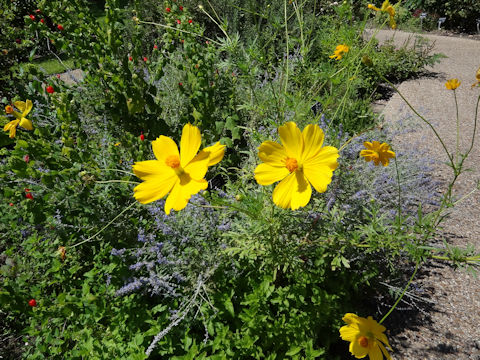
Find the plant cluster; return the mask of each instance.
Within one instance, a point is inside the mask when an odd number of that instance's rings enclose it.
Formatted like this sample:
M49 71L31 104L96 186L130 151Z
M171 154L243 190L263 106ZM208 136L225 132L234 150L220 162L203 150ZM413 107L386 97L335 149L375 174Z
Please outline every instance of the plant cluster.
M389 357L383 323L400 299L379 322L350 312L370 314L367 301L385 292L380 284L402 278L398 263L413 262L417 267L432 254L465 265L479 260L472 254L430 248L428 242L441 219L442 210L452 204L451 189L444 198L435 195L429 167L419 164L410 152L388 146L393 134L378 130L375 116L368 106L379 83L410 76L434 59L426 52L380 46L360 38L366 22L350 23L353 11L350 3L284 1L276 4L249 3L246 9L236 2L223 13L222 2L211 2L208 8L188 6L192 3L106 0L101 17L93 15L90 2L79 0L67 2L39 0L34 3L52 26L43 26L27 16L22 27L33 44L50 43L49 52L62 63L61 52L84 74L68 84L26 63L15 69L16 84L2 98L0 166L0 288L2 353L18 354L27 359L102 358L135 359L158 358L181 359L340 359L347 351L346 339L354 356ZM455 156L447 152L456 177L461 173L464 158L457 148ZM426 216L422 208L427 202L435 212ZM447 87L453 91L460 85L452 80ZM319 6L332 6L325 13Z

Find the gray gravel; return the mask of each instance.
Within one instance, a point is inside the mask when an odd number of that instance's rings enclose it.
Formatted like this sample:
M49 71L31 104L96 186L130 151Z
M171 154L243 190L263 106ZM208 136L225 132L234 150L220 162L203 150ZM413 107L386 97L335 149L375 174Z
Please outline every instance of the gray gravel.
M392 355L395 360L439 359L444 360L480 360L480 273L476 276L461 270L455 270L446 264L438 262L432 262L426 266L414 283L415 295L425 298L428 303L416 299L413 306L416 310L415 325L407 313L403 317L401 312L394 318L404 322L398 326L404 330L390 337L394 351ZM446 79L457 78L462 82L457 91L460 121L460 150L465 151L469 146L472 138L474 113L477 98L480 93L480 88L470 88L475 81L475 74L480 65L480 41L465 38L427 35L425 37L435 42L434 52L439 52L449 56L428 70L435 75L402 82L398 87L405 97L422 115L433 123L450 151L454 151L456 140L456 118L453 92L445 89ZM443 164L448 160L433 133L405 104L397 93L381 109L387 124L392 124L411 117L416 131L405 136L394 139L393 146L398 151L415 144L423 148L438 164L433 176L445 184L452 178L451 168ZM456 206L442 226L444 237L450 244L463 247L470 243L480 253L480 192L477 192ZM480 138L477 127L476 143L465 166L472 170L461 175L454 189L455 196L459 198L471 191L480 179ZM381 42L394 36L395 44L402 45L411 34L398 31L382 30L376 36Z

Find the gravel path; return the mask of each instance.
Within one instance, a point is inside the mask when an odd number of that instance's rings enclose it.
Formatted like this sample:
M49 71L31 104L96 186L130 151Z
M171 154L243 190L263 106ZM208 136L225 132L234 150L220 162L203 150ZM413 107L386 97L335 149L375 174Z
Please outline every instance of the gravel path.
M480 271L476 277L464 271L454 269L443 263L433 262L424 267L411 288L411 293L427 301L409 300L415 311L399 310L395 316L386 321L394 351L392 356L396 360L480 360ZM426 118L431 120L450 151L455 150L456 136L456 118L453 92L446 89L444 85L447 79L458 78L462 84L457 90L460 121L460 148L462 152L469 148L473 131L473 122L476 100L480 92L479 88L470 89L475 80L475 74L480 65L480 41L463 38L429 35L423 36L435 42L435 51L449 56L429 70L432 76L402 82L398 87L410 103ZM443 164L447 158L441 146L430 129L415 116L398 94L394 94L382 110L387 124L394 124L409 118L416 129L412 134L394 139L393 146L398 151L405 147L419 146L438 162L433 176L444 184L452 178L451 168ZM442 225L446 240L451 244L464 247L469 243L480 253L480 191L457 205L451 212L449 217ZM455 196L459 198L472 190L480 179L480 137L477 130L476 143L466 164L472 171L462 174L454 189ZM380 43L394 36L395 44L402 45L411 34L396 31L384 30L375 35ZM400 321L400 330L395 330L395 321Z

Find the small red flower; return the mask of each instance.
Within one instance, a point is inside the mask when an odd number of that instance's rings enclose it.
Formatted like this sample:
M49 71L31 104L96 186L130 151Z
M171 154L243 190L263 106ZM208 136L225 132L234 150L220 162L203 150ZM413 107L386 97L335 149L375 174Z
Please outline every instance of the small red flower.
M177 24L181 24L181 21L178 19L176 20Z
M155 44L153 48L156 49L158 49L158 46Z
M188 22L190 24L194 23L193 22L193 20L189 19Z
M41 11L40 9L39 9L38 9L35 11L37 14L42 12Z
M46 21L44 19L40 19L40 21L42 24Z
M52 94L56 91L54 90L53 86L50 85L46 87L46 89L47 93Z
M58 74L55 76L59 79L62 77L60 76L62 75Z
M15 205L11 202L10 204L9 202L9 206L11 206L11 207Z
M181 43L184 43L184 39L181 39Z
M167 14L168 13L172 10L168 7L166 9Z
M25 195L26 198L32 200L33 200L33 195L29 192L28 191Z
M27 164L30 160L29 156L27 153L26 155L24 155L23 159Z
M141 141L144 141L145 137L143 133L143 131L139 137Z
M29 15L30 18L33 22L35 20L35 16L31 14L32 15Z
M179 6L180 11L183 11L183 6Z
M28 304L30 305L28 306L35 307L37 306L37 303L35 299L30 299L32 300L29 300Z
M15 42L19 44L23 41L22 40L18 38L14 41L17 41Z
M27 188L25 188L24 191L26 192L30 192L31 190Z
M148 58L147 57L143 57L143 61L146 62L148 61Z
M183 83L181 82L180 81L178 85L180 86L183 86Z
M133 59L130 55L129 60L129 61L133 61Z
M64 29L64 27L62 25L58 24L57 27L58 30L63 31Z
M208 45L209 43L208 39L207 41L204 42Z

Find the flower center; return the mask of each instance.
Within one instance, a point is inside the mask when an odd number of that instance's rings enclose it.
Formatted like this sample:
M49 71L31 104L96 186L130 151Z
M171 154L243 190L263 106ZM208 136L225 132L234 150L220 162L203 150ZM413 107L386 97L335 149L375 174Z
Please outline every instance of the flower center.
M166 165L174 169L177 169L180 165L180 160L178 156L176 155L171 155L167 157L165 161Z
M5 107L5 112L8 114L14 113L12 112L14 111L12 106L8 105Z
M294 158L286 158L285 163L286 168L288 169L290 173L291 173L298 169L298 163L296 159Z
M368 346L368 338L364 336L360 336L362 337L359 337L358 341L359 345L365 348L369 347Z

